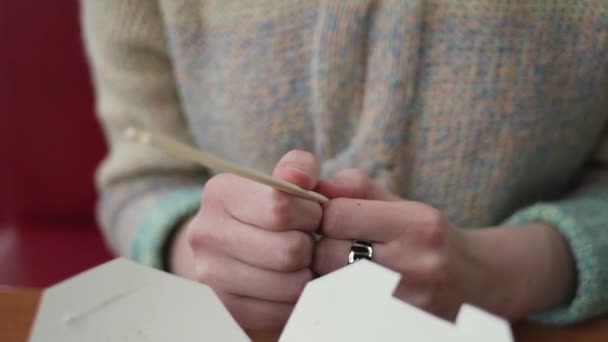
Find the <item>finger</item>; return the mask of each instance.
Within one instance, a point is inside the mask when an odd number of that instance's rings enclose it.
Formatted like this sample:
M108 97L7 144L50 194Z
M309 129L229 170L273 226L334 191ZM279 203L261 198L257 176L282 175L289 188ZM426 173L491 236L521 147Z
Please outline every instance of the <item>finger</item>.
M408 303L425 311L448 320L453 320L455 319L462 304L462 302L454 303L454 299L438 298L437 292L430 289L428 285L425 284L409 282L402 279L393 295L398 299Z
M433 281L435 274L427 272L437 263L437 258L436 254L415 243L409 244L406 242L397 243L394 242L390 243L372 243L372 261L402 274L402 280L407 280L409 285L416 284L422 284L425 286ZM317 241L313 255L313 260L311 266L314 273L318 275L323 275L334 271L346 265L351 248L354 241L350 240L339 240L327 238L323 238Z
M218 207L218 200L224 210L237 220L265 229L276 231L280 231L296 229L311 232L318 229L322 213L322 208L318 203L287 194L232 174L221 174L208 181L204 188L201 206L203 211L210 207Z
M237 295L272 301L295 304L308 281L312 280L313 276L310 270L306 269L290 273L283 273L256 268L226 256L199 251L196 256L196 268L197 280L208 285L217 290Z
M284 155L278 162L275 167L273 172L273 176L277 177L309 190L315 187L319 179L320 169L318 161L311 153L299 150L292 150Z
M324 275L339 269L347 265L348 257L353 241L349 240L340 240L324 238L317 242L313 256L312 269L315 274L320 275ZM384 245L379 243L372 244L373 251L372 260L373 261L384 266L384 261L387 260L387 251Z
M387 202L366 200L345 198L338 198L331 200L325 204L321 227L321 234L330 238L344 240L354 240L359 239L377 242L387 242L399 236L404 224L403 215L400 211L401 207L398 202Z
M330 198L341 198L339 197L389 201L396 201L403 200L399 197L387 192L369 178L367 174L358 169L349 169L340 172L331 179L319 181L315 190L325 195Z
M433 263L433 256L423 251L418 251L414 249L401 253L395 250L394 245L388 244L373 244L373 252L372 261L401 274L401 279L398 287L393 295L397 298L429 312L444 314L432 294L437 291L433 286L429 286L432 282L427 271L428 265ZM317 242L312 265L313 272L320 276L330 273L346 266L349 252L352 245L352 241L329 239L325 238Z
M231 314L243 328L260 330L261 329L270 329L284 326L293 309L293 305L282 303L269 301L223 293L217 293L222 302Z
M359 239L377 242L386 242L394 240L404 234L411 232L416 235L411 238L427 243L432 243L441 241L426 241L441 237L439 227L445 227L444 217L440 211L436 209L421 203L408 201L395 201L391 202L341 198L331 200L325 204L321 229L323 235L334 239L351 240Z
M252 266L269 270L284 272L294 272L308 267L311 262L314 245L314 240L311 234L298 231L272 232L249 225L233 219L219 220L215 222L215 227L196 229L197 221L192 222L189 233L190 244L194 250L218 251ZM213 225L214 223L207 221L205 225Z

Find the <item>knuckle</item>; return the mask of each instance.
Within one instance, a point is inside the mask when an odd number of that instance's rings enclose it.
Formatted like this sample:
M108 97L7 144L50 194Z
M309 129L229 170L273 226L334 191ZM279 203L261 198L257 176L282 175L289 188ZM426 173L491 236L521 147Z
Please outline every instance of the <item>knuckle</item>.
M329 237L338 236L340 235L340 230L348 218L346 215L346 211L341 209L343 206L343 199L339 198L329 201L327 204L326 203L322 213L321 224L323 232Z
M215 232L210 229L201 228L201 229L192 230L188 237L191 246L195 246L203 249L210 248L214 246L217 246L218 242L219 242Z
M359 169L354 168L352 169L348 169L340 173L340 177L344 177L348 179L354 189L359 189L359 191L364 191L369 188L371 181L367 173ZM364 198L366 194L363 193L359 195Z
M423 241L426 245L432 249L441 249L445 242L445 234L444 230L437 226L431 226L422 229L424 233L423 236Z
M423 295L418 298L414 304L414 305L423 310L427 312L433 312L434 304L433 296L429 294L430 295Z
M198 235L199 233L197 227L198 216L195 216L188 224L184 229L186 229L186 234L185 232L187 243L188 241L188 245L193 246L197 244Z
M290 211L291 201L289 195L273 190L273 194L270 203L267 218L267 222L266 224L267 228L274 230L283 230L289 228L290 224L289 211Z
M186 236L188 243L191 247L195 247L198 246L199 242L199 234L198 230L194 229L191 226L187 231Z
M201 207L200 212L205 213L213 211L223 207L222 200L222 195L225 191L226 187L226 178L231 176L227 174L220 174L209 179L206 183L203 189L201 196Z
M426 271L427 284L429 288L433 290L432 292L436 292L446 284L448 276L447 267L447 257L440 255L436 255L435 257L431 258Z
M312 238L306 234L299 232L293 232L296 234L290 234L283 242L279 259L279 266L278 264L279 271L288 272L292 272L308 266L311 262L313 245Z
M209 215L199 213L187 226L186 237L190 246L197 249L203 249L211 248L218 245L220 243L219 230L211 229L212 225L208 223L211 218Z
M216 278L215 266L209 262L205 262L201 263L197 263L195 269L196 279L200 282L214 288L214 281Z
M213 176L208 180L207 181L203 189L203 196L211 194L216 194L225 186L230 175L225 173L224 173Z
M432 249L440 249L444 246L446 237L445 224L446 220L443 214L440 210L426 206L420 210L420 219L422 223L417 231L418 238L419 242Z

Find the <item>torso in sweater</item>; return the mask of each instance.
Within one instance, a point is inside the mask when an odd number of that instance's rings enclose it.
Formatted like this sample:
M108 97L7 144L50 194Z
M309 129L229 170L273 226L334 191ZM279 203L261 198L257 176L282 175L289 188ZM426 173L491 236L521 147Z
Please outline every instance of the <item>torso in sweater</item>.
M383 1L362 0L342 1L266 0L257 2L213 0L161 0L165 28L182 108L197 144L204 149L267 172L283 153L294 148L309 150L320 158L325 178L342 169L354 167L363 169L391 191L409 199L423 201L444 210L452 222L463 227L494 224L525 204L562 195L578 183L608 123L608 2L601 0L577 1L558 0L502 1L485 0Z

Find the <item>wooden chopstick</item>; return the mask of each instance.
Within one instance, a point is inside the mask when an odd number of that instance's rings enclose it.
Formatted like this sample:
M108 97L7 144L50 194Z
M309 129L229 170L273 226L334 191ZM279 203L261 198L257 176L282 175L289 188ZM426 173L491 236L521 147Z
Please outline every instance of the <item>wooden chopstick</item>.
M316 192L304 189L294 184L249 168L244 167L232 162L224 160L211 154L197 149L160 134L150 132L132 127L125 129L125 136L129 139L147 145L155 147L171 155L196 162L204 166L224 172L232 173L251 180L274 188L302 198L308 199L322 204L327 202L328 198L323 195Z

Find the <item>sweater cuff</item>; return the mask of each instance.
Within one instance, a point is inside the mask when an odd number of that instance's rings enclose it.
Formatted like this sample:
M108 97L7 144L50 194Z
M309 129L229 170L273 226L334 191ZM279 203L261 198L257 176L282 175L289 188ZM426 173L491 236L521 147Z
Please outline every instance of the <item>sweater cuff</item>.
M575 295L571 302L549 311L529 316L531 320L547 324L558 325L569 324L581 321L600 313L601 307L606 305L606 296L601 292L607 290L601 286L608 284L608 270L603 270L600 264L601 254L596 248L596 243L593 239L593 234L587 234L585 225L581 222L586 218L577 215L587 211L588 207L582 210L576 210L578 206L584 206L591 203L573 201L565 204L550 204L540 203L524 209L516 213L506 221L504 225L520 225L535 222L543 222L549 224L558 230L568 242L575 261L577 273L577 287Z
M143 214L136 224L136 231L129 250L129 257L134 260L145 265L160 269L164 266L163 257L163 252L167 239L171 236L171 232L182 222L188 217L194 214L200 206L200 187L189 187L175 190L169 193L161 200Z

